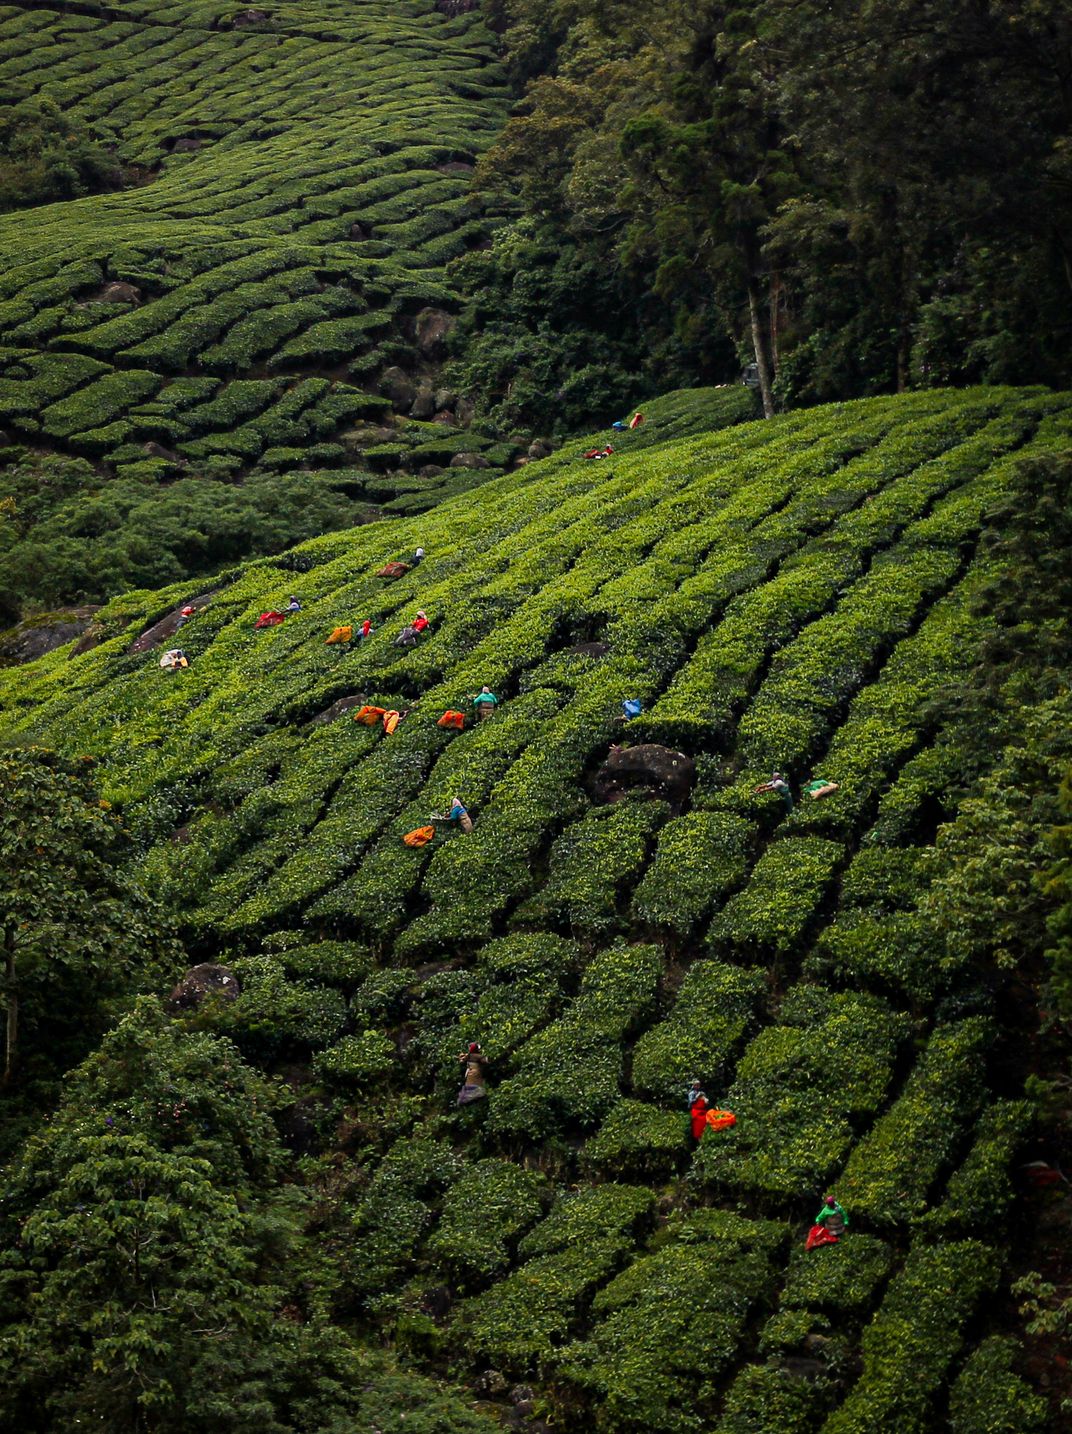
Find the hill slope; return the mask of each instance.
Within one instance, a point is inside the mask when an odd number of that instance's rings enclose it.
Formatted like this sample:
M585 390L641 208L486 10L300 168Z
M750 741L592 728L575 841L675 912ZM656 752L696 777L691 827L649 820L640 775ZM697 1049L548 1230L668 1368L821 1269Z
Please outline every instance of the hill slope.
M443 16L430 0L352 5L323 1L241 12L210 4L84 6L78 15L35 6L0 7L0 74L8 101L55 102L72 122L108 135L119 159L141 168L146 185L0 218L0 419L23 442L108 462L121 474L151 479L175 472L175 460L144 452L145 442L161 444L201 470L227 474L264 461L270 468L340 462L346 453L333 439L355 418L376 417L391 405L369 392L388 363L418 364L416 315L453 298L443 270L447 260L483 240L488 229L467 195L473 163L502 121L506 89L489 34L476 15Z
M325 1145L348 1154L328 1178L330 1239L347 1276L346 1319L384 1333L417 1362L444 1362L491 1397L533 1375L560 1404L562 1427L653 1431L926 1430L946 1404L1000 1386L1024 1429L1039 1415L999 1340L963 1356L989 1329L1004 1256L991 1228L1009 1206L1011 1165L1026 1121L1019 1059L1003 1039L989 980L940 923L951 872L936 834L1003 758L941 690L970 680L993 624L985 605L1003 560L979 541L989 514L1016 492L1023 466L1069 448L1069 397L1041 391L967 390L841 404L581 463L582 444L411 520L327 536L229 575L180 637L192 666L172 676L131 642L190 593L130 594L104 609L95 651L62 651L0 680L6 731L100 756L107 797L122 806L145 882L165 898L193 955L228 959L244 984L241 999L216 1018L258 1062L312 1064L305 1100ZM851 1240L804 1257L801 1235L830 1181L854 1220ZM681 1106L693 1075L739 1124L689 1148ZM492 1062L489 1100L454 1113L457 1050L480 1039ZM400 839L459 795L476 823L412 851ZM453 734L435 722L487 683L501 698L493 719ZM411 711L391 737L330 709L356 697ZM679 767L628 776L619 745L675 748ZM363 645L325 646L331 628L370 617L375 631ZM375 570L421 543L426 562L393 584ZM267 632L252 623L296 590L304 610ZM415 651L392 643L420 607L432 628ZM798 801L752 791L776 769L788 775ZM822 802L801 794L813 775L841 786ZM644 707L623 726L623 699Z

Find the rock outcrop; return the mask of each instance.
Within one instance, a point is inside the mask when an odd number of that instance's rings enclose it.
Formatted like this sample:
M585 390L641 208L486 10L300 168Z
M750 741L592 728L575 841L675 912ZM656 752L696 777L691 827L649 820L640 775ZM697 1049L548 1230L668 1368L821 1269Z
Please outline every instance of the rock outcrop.
M612 746L607 758L597 772L592 782L593 797L598 804L609 804L619 801L628 794L642 794L650 798L668 802L673 809L680 810L688 800L695 778L695 763L687 754L656 744L643 744L633 747Z
M61 610L29 619L19 624L0 636L0 665L20 665L37 659L77 638L82 638L93 625L94 614L100 610L98 605L88 605L80 607Z
M173 1010L188 1011L197 1009L206 999L210 997L230 1002L236 999L242 993L238 979L230 968L212 963L203 963L188 970L172 990L169 997L169 1003Z

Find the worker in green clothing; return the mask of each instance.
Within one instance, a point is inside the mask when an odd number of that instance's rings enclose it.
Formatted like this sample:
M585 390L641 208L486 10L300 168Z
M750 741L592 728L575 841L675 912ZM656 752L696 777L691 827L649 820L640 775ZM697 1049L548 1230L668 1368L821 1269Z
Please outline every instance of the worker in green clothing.
M815 1219L815 1224L822 1227L835 1239L839 1239L849 1224L849 1219L845 1211L832 1194L828 1193L823 1196L823 1207Z
M472 699L477 720L482 721L491 715L498 703L498 697L492 693L488 687L484 686Z

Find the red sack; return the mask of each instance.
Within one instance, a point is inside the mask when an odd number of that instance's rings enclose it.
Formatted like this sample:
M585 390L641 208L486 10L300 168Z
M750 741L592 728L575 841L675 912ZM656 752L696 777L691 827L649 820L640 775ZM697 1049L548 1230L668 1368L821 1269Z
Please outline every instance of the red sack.
M377 573L376 576L388 578L399 578L409 571L410 565L399 561L387 562Z
M817 1224L812 1226L808 1234L805 1247L807 1251L826 1245L837 1244L839 1239L829 1232L824 1226Z
M268 611L259 616L254 625L255 630L281 624L285 621L285 615L277 611Z
M437 726L446 729L463 730L465 723L465 717L462 712L455 710L447 710L437 721Z

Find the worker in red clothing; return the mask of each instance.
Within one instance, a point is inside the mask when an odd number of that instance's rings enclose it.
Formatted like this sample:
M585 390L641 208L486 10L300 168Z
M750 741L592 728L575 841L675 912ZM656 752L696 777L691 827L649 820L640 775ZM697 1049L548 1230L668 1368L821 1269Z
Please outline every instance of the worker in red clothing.
M414 632L419 634L428 629L430 625L426 615L423 610L418 612L412 625Z
M371 620L367 618L362 623L359 630L358 641L363 641L370 635L372 628Z
M690 1099L689 1112L693 1139L698 1142L702 1139L706 1126L706 1117L709 1105L706 1095L701 1089L693 1095L690 1090Z

